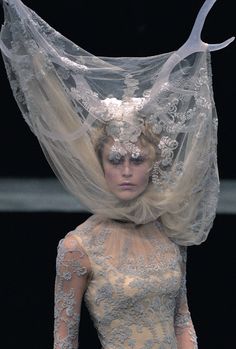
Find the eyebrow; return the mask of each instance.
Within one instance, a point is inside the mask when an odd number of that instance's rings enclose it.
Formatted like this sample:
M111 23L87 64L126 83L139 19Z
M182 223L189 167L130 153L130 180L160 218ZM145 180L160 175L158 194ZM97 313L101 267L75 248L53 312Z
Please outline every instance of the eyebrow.
M128 157L132 159L136 159L140 157L146 158L150 155L149 154L145 152L146 153L142 153L142 152L136 157L132 157L132 154L128 153L124 155L122 155L118 152L112 154L110 153L105 154L103 155L109 159L111 159L116 158L116 155L119 155L119 157L117 157L117 159L121 159L125 158L126 155L128 155Z

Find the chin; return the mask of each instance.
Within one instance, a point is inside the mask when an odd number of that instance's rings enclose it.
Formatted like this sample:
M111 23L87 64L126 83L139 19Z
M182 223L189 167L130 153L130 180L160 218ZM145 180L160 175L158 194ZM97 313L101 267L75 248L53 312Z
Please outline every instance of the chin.
M138 196L130 196L122 197L124 196L119 196L118 199L120 199L122 201L130 201L136 198Z
M130 201L135 199L140 195L142 194L140 193L127 192L129 191L122 193L117 194L115 193L114 193L116 197L120 200L125 201Z

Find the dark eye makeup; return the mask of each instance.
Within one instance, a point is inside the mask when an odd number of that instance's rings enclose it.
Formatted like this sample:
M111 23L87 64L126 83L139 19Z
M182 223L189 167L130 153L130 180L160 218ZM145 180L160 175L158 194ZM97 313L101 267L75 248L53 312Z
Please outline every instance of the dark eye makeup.
M141 155L139 155L139 156L135 158L133 157L130 158L130 161L135 164L139 164L143 163L146 159L146 157Z
M118 165L122 163L123 163L124 159L124 157L117 158L115 157L113 158L109 158L109 162L114 165Z
M119 165L123 163L125 159L125 157L123 156L115 157L117 156L111 157L109 155L108 161L109 159L109 163L111 163L113 165ZM135 157L130 156L129 161L134 164L137 165L142 164L146 159L146 157L141 155L139 155L139 156L135 158Z

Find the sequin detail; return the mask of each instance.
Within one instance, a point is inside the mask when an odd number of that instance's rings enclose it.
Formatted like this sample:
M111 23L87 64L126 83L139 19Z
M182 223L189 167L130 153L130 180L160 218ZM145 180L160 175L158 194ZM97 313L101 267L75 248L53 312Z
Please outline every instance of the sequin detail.
M178 343L186 342L188 349L197 349L196 337L188 308L186 296L186 248L178 246L167 238L159 225L153 223L141 227L128 223L121 223L102 219L97 216L93 216L82 225L68 234L60 244L58 262L55 311L56 317L55 335L56 339L54 349L75 349L78 336L78 328L81 300L84 292L84 298L98 333L103 349L178 349ZM75 243L68 264L67 260L68 250L64 251L64 245L69 239ZM66 329L68 336L63 338L60 333Z

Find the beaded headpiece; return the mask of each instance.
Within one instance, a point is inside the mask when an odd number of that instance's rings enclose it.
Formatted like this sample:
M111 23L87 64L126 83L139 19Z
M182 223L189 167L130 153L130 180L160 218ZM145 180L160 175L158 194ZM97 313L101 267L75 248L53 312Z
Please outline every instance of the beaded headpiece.
M123 219L142 224L160 218L169 236L184 244L200 243L206 238L215 216L219 184L216 155L217 133L217 117L214 104L211 81L210 52L227 46L234 38L227 40L221 44L205 44L200 37L205 18L216 0L206 0L199 12L188 41L176 51L149 57L96 57L70 41L56 31L19 0L3 0L5 19L1 32L0 45L13 93L26 121L38 139L49 162L58 177L70 192L77 197L92 212L114 219ZM93 137L101 125L114 141L111 151L115 154L125 155L128 151L132 157L137 157L140 152L137 141L146 128L151 132L156 149L157 157L153 167L152 180L146 191L137 198L128 202L121 202L108 190L101 165L94 149Z

